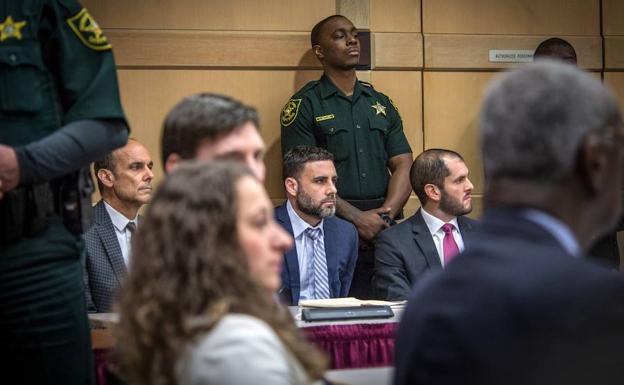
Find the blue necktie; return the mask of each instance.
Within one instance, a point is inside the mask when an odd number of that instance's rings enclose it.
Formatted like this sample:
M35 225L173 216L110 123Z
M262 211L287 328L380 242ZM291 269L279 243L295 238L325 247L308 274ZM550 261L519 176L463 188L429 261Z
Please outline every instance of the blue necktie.
M321 228L311 228L305 229L305 233L312 242L312 249L313 283L314 293L313 298L318 299L323 299L330 298L330 293L328 279L327 262L324 248L322 242Z

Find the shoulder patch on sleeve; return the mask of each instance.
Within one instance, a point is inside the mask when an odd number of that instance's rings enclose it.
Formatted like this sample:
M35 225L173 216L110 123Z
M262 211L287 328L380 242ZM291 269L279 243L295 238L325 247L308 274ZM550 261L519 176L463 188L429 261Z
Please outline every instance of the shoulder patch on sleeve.
M301 103L302 99L290 99L285 105L282 110L280 116L281 125L285 127L290 125L295 119L298 113L299 107Z
M83 44L84 44L89 48L97 51L110 50L112 47L103 33L100 27L87 10L86 8L83 8L75 15L66 20L72 30Z

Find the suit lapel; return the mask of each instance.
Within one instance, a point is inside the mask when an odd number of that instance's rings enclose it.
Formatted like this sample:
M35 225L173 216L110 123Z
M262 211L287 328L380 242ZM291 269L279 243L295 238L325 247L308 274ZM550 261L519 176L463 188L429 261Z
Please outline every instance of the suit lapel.
M288 285L291 292L292 302L295 306L299 301L300 280L298 259L296 247L293 247L292 249L285 253L285 259L286 269L288 273L287 277L288 279ZM276 217L283 227L285 229L292 235L293 233L292 226L285 204L276 208ZM282 285L286 284L284 281Z
M464 248L469 244L471 243L471 232L473 231L474 227L474 222L467 220L464 216L460 216L457 218L458 222L459 228L464 244Z
M420 249L430 267L442 267L439 256L432 237L419 209L410 219L412 222L412 228L416 242L416 244Z
M96 230L102 242L107 256L119 283L121 283L127 272L126 267L118 240L115 231L115 229L102 200L95 206L94 212L95 214Z

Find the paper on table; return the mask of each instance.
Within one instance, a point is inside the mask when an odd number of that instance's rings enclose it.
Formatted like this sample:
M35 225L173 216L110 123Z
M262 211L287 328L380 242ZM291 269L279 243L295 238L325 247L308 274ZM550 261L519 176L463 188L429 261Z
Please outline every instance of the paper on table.
M298 306L305 307L328 308L343 307L374 306L390 306L392 307L403 306L407 301L395 301L369 300L361 300L354 297L346 297L344 298L316 299L302 300L301 299Z

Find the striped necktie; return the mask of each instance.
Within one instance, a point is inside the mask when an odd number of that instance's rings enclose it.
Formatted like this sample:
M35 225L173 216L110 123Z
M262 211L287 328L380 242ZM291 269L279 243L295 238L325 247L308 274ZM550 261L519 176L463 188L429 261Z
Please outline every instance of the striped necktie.
M322 242L321 228L313 228L309 227L305 231L306 236L312 241L312 249L313 283L314 293L313 298L318 299L323 299L330 298L330 292L328 278L327 262L324 248Z

